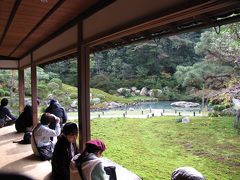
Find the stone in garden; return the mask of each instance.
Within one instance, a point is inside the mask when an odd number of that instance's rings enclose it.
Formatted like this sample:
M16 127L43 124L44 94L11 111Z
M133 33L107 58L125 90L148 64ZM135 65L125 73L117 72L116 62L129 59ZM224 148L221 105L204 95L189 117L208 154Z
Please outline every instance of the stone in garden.
M78 104L78 101L77 100L73 100L70 106L73 108L77 108Z
M198 103L189 102L183 101L179 101L177 102L171 103L171 106L180 107L186 108L193 107L197 107L201 105Z
M190 121L191 120L187 117L183 117L185 118L182 118L182 123L189 123Z
M93 104L99 104L101 102L100 98L93 98L92 101Z
M142 96L146 96L147 94L147 88L145 87L143 87L140 92L141 97Z
M192 167L181 167L173 171L171 176L171 180L206 180L206 178L198 171L194 168Z
M137 90L137 87L131 87L131 91L134 92Z
M140 90L136 90L135 93L135 95L140 95Z
M107 104L108 108L114 108L121 107L123 105L121 103L111 102Z
M118 90L117 88L117 93L122 94L124 88L119 88Z
M129 95L131 91L131 90L126 88L125 90Z
M229 108L222 110L222 113L226 114L230 116L235 116L237 114L237 110L231 107L232 108Z

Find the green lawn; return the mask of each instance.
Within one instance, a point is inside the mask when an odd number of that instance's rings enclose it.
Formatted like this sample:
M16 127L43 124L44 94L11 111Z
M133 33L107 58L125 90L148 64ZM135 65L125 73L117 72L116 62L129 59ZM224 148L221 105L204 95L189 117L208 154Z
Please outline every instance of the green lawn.
M107 150L103 155L118 163L137 174L145 180L170 179L171 172L178 167L183 166L191 166L203 173L208 180L223 180L227 179L232 180L240 180L240 133L232 128L233 118L225 118L191 117L191 123L186 124L174 122L178 117L154 117L156 118L140 119L117 118L107 119L96 119L92 120L92 138L98 138L104 140L107 146Z

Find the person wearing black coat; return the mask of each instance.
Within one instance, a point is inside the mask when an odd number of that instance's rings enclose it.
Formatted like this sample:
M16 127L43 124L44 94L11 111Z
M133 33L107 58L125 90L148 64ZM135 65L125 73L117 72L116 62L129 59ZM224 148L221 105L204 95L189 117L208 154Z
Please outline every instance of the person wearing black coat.
M62 126L65 122L66 124L67 119L67 115L64 108L58 103L59 102L53 99L50 102L50 104L45 111L45 113L49 113L53 114L58 117L60 118L60 125L62 129ZM53 125L50 125L51 129L52 128L51 126Z
M32 121L32 106L30 105L26 105L23 112L20 114L15 123L15 127L18 132L26 132L27 130L27 128L31 128L33 124Z
M59 137L54 149L54 150L51 163L52 165L52 172L53 178L57 180L61 179L62 180L69 180L70 178L70 163L72 158L77 154L78 154L78 149L76 145L76 141L78 134L78 128L76 124L77 123L67 122L63 127L63 132L61 136Z

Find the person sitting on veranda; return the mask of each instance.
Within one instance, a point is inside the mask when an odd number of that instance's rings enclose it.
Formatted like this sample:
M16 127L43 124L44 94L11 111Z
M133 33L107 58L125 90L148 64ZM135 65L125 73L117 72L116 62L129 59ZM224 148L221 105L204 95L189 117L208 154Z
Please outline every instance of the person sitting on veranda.
M14 124L14 123L16 120L16 118L10 111L6 106L8 105L8 100L7 98L3 98L1 101L0 110L0 119L1 119L5 121L0 123L1 124L0 127L1 127Z
M52 155L56 142L51 140L51 137L55 137L59 136L61 132L60 123L60 119L54 115L49 113L44 113L41 117L40 121L37 125L33 130L31 140L32 149L34 153L36 156L40 156L44 161L46 159L42 153L41 154L41 149L43 149L45 148L49 150L52 157ZM55 123L55 128L54 130L49 128L49 124L52 122ZM51 158L50 156L49 160Z
M70 173L69 171L71 159L78 153L78 149L76 145L76 141L78 134L78 128L76 123L68 122L63 127L63 129L62 133L59 137L54 149L52 160L51 162L52 166L52 174L54 178L54 179L59 180L59 179L64 180L69 180L70 178Z
M33 124L32 107L31 105L27 104L24 108L23 112L21 113L15 122L15 127L18 133L19 132L31 132L33 127L32 128ZM38 101L37 99L37 105L41 104L40 103L39 99Z
M18 133L19 132L24 132L29 131L32 127L33 123L32 125L32 109L31 105L27 105L24 107L24 111L20 114L15 123L15 127Z
M198 171L192 167L180 167L173 171L171 176L171 180L206 180L204 176Z
M105 144L100 140L91 140L87 142L86 143L85 149L80 156L76 155L73 159L70 165L70 179L73 180L77 179L78 180L107 180L110 178L109 177L106 173L103 166L101 157L106 148ZM76 172L76 168L78 169L77 174Z
M50 102L50 105L46 108L45 113L50 113L55 115L56 116L60 118L60 125L62 129L63 124L66 123L67 119L67 114L64 108L60 105L58 101L54 99L53 98ZM54 127L55 129L54 124L50 124L50 127L54 129Z

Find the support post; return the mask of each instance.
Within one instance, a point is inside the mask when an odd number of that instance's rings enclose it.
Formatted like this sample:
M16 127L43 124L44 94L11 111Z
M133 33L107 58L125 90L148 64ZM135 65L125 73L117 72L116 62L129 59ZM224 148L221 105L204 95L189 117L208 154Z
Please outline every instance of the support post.
M19 111L20 113L24 111L23 110L25 106L25 99L24 101L25 97L25 88L24 83L25 85L24 80L24 69L19 69L18 72L18 78L19 84L18 82L19 94Z
M32 101L32 105L33 121L33 126L35 126L38 124L38 120L37 103L37 73L36 66L33 61L33 56L31 52L31 87Z
M90 91L89 82L89 48L84 44L83 43L83 27L82 22L81 20L78 24L78 37L77 48L78 50L77 55L78 61L77 59L78 75L78 113L79 133L79 146L80 152L84 150L86 141L90 140L91 139L90 124L90 97L89 89Z

